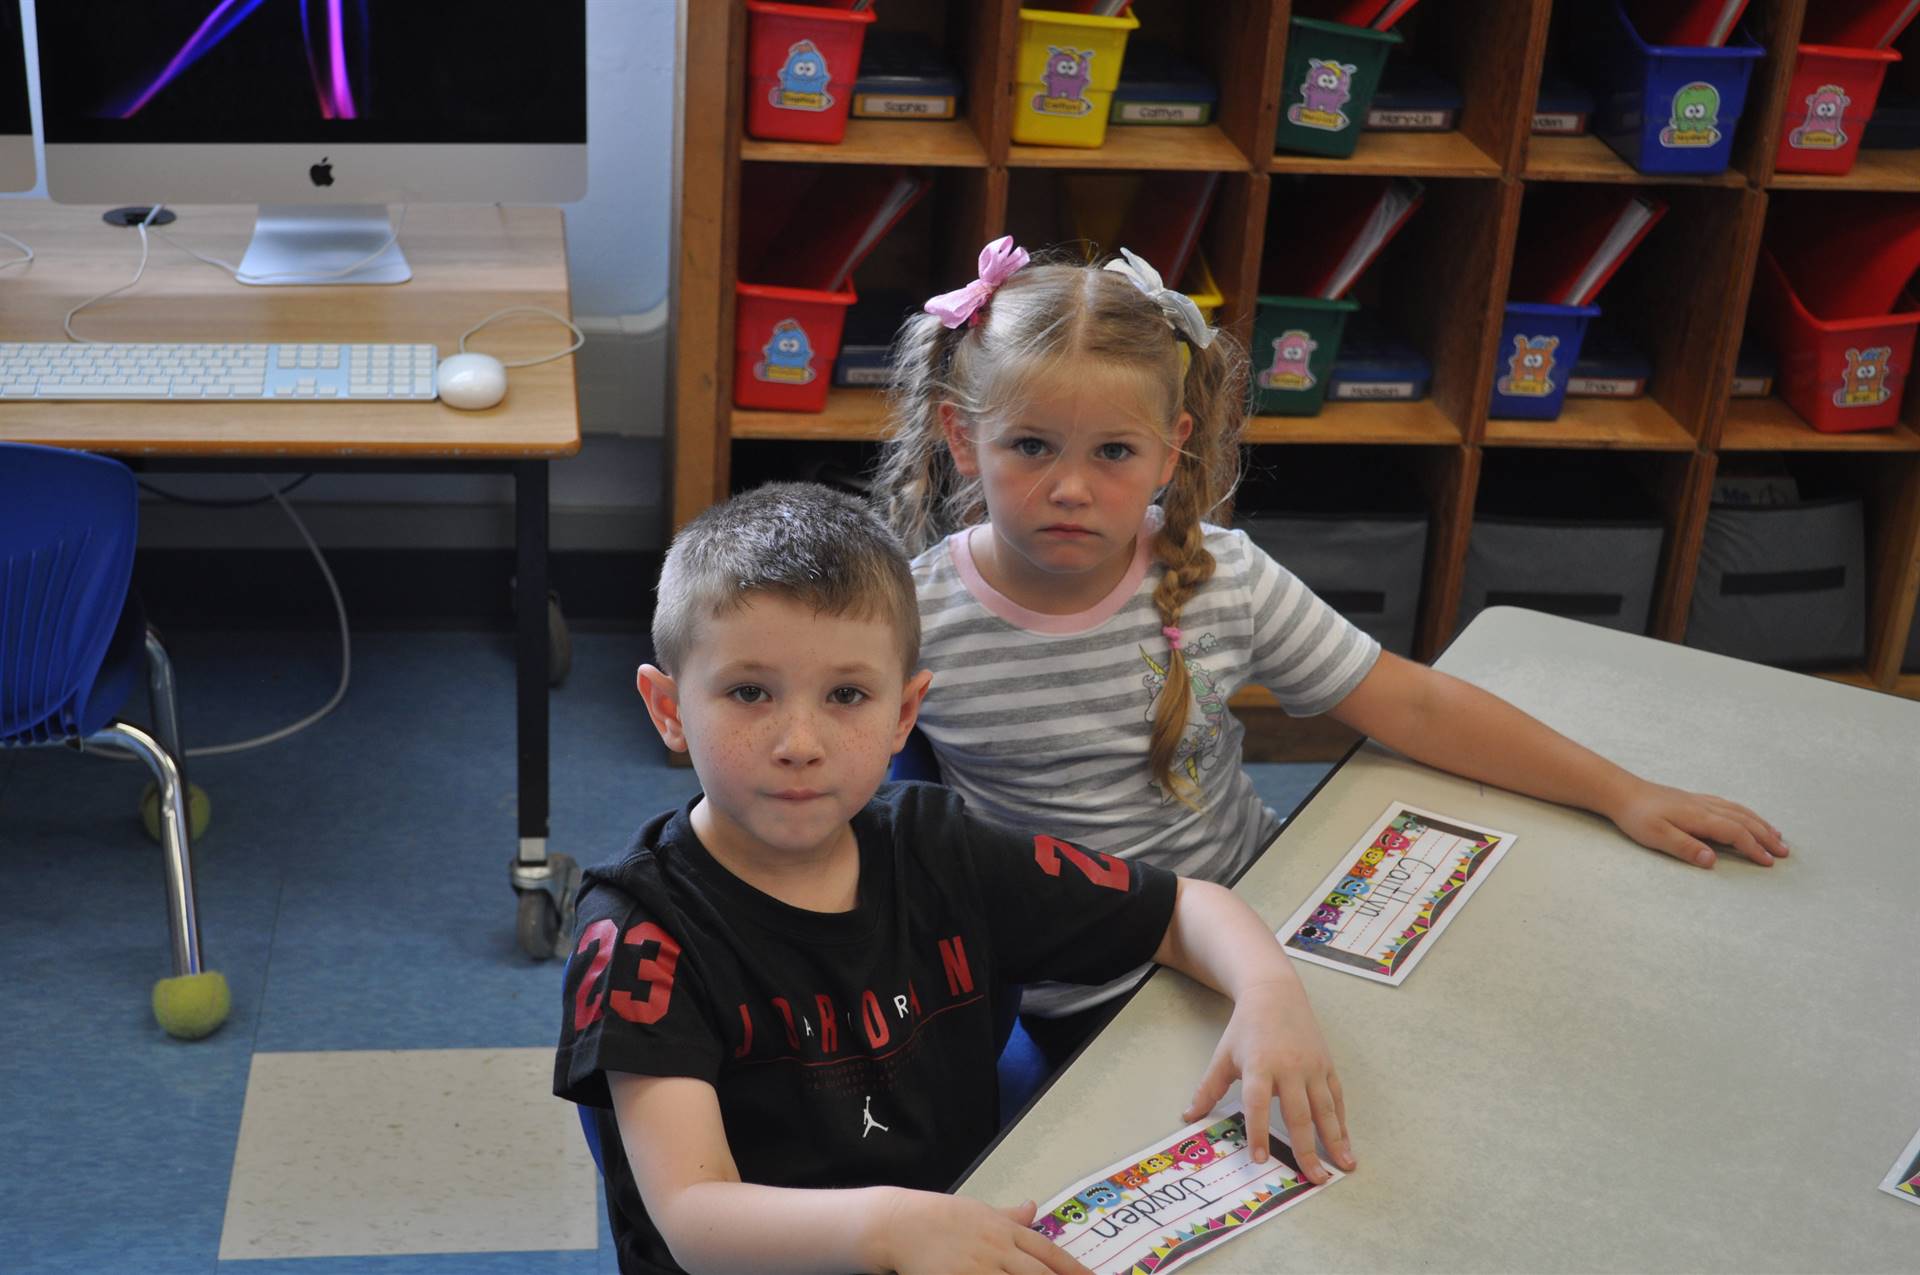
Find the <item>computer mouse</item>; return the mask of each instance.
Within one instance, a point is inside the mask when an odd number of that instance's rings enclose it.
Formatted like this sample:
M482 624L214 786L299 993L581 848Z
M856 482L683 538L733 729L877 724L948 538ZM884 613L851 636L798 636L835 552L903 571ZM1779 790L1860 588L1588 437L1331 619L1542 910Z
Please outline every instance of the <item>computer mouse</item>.
M489 408L499 403L507 393L507 373L502 362L490 355L472 352L450 355L439 363L436 378L439 399L451 407L470 410Z

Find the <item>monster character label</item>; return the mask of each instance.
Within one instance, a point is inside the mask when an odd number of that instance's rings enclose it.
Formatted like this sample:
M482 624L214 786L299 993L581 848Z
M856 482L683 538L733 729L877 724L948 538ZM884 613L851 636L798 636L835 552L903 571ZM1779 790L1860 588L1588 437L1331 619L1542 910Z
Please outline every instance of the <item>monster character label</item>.
M1709 147L1718 142L1722 135L1717 126L1721 99L1719 91L1709 83L1697 81L1684 86L1674 94L1670 122L1660 133L1659 142L1663 147L1680 149Z
M1509 373L1499 379L1497 388L1502 395L1521 397L1546 397L1552 394L1554 386L1551 374L1555 364L1554 351L1559 343L1559 337L1514 335L1514 353L1509 358Z
M1335 132L1345 129L1351 121L1343 109L1352 94L1352 77L1358 66L1335 61L1310 58L1306 75L1300 87L1302 101L1288 108L1288 120L1297 126Z
M754 364L753 373L756 379L777 384L800 385L810 383L817 374L812 365L813 352L806 332L796 319L786 318L774 325L769 340L762 350L762 358Z
M827 60L810 40L802 40L790 46L786 60L778 74L776 84L769 92L769 101L775 108L818 112L828 110L835 102L828 90L830 75Z
M1817 150L1835 150L1844 146L1848 139L1843 127L1845 110L1851 103L1842 86L1827 83L1805 98L1808 109L1804 122L1789 133L1788 143L1791 148Z
M1842 375L1841 387L1834 393L1833 402L1837 407L1850 408L1873 406L1884 402L1892 395L1890 381L1893 370L1890 365L1892 349L1889 345L1864 350L1849 348L1845 353L1846 368Z
M1318 347L1316 342L1306 331L1294 329L1286 331L1272 342L1273 357L1271 365L1258 373L1255 379L1260 388L1296 391L1310 389L1316 382L1309 366L1310 355Z
M1036 113L1068 117L1082 117L1092 109L1092 103L1084 96L1090 84L1091 71L1090 66L1095 51L1049 46L1047 63L1044 69L1042 92L1031 99L1031 107Z

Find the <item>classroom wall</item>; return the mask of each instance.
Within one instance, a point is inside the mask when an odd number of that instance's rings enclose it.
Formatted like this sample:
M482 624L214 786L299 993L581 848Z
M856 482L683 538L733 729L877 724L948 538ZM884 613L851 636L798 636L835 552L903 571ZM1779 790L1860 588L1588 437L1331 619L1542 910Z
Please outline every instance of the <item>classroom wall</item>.
M585 439L581 454L552 468L553 542L555 549L646 549L660 546L666 533L662 479L674 149L678 118L678 32L686 0L588 0L589 191L585 199L565 207L573 312L589 339L577 358ZM323 546L495 547L512 543L510 487L503 477L326 475L301 487L301 509ZM270 548L297 547L300 542L277 510L218 513L150 502L143 512L143 543L157 548L243 544ZM183 493L217 498L258 493L252 478L170 476L166 485ZM36 0L21 0L31 43ZM30 59L29 74L39 131L37 75ZM5 198L45 199L44 178L35 191ZM5 204L0 202L0 231L6 228Z

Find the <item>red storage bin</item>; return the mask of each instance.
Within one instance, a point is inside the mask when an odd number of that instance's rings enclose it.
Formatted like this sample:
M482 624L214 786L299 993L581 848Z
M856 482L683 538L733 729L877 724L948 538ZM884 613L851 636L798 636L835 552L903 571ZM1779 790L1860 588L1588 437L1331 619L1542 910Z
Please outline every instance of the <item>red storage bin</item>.
M858 299L850 283L842 292L736 283L735 363L733 397L734 406L816 413L824 409L847 309Z
M1807 310L1769 249L1762 248L1755 284L1754 321L1770 335L1778 357L1777 387L1780 397L1814 428L1823 432L1845 432L1889 427L1898 422L1920 316L1920 302L1903 296L1904 312L1860 318L1821 319Z
M843 138L866 29L876 18L871 9L857 11L763 0L746 0L748 23L746 132L757 138L838 144Z
M1776 200L1771 211L1765 241L1804 305L1814 314L1831 319L1848 319L1883 315L1897 308L1908 281L1920 267L1920 196L1885 194L1806 197Z
M1893 49L1840 47L1835 45L1801 44L1786 100L1787 105L1776 153L1776 171L1837 174L1850 172L1889 65L1902 57Z

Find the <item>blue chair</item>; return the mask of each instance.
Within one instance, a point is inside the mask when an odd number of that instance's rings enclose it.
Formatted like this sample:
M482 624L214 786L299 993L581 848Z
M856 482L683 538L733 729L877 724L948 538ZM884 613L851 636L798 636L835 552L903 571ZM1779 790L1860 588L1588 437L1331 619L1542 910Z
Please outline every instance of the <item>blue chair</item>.
M117 461L61 449L0 442L0 747L92 747L130 753L146 764L157 786L173 975L155 982L152 1011L168 1034L184 1039L203 1038L224 1022L231 1007L224 976L203 968L191 862L187 786L171 665L157 635L145 625L129 591L137 524L137 487L131 471ZM116 717L142 672L143 661L155 722L153 735Z

